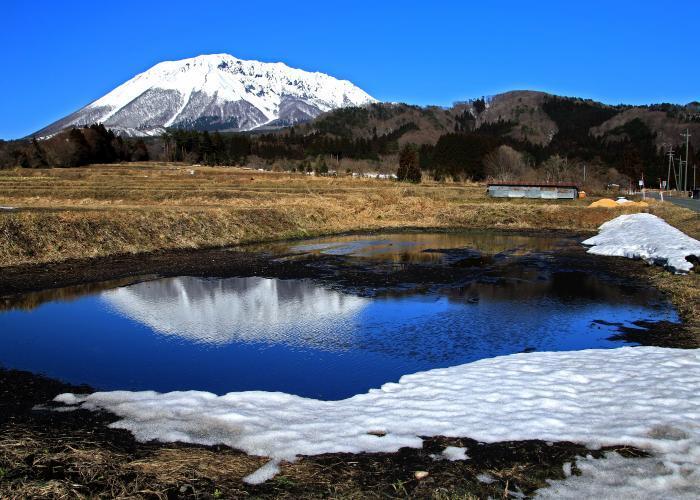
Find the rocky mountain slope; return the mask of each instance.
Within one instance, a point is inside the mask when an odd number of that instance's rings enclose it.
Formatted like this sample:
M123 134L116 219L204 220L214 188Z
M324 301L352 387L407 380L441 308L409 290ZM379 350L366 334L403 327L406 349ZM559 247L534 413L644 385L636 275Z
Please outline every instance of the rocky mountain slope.
M364 105L376 101L371 96L348 81L336 79L323 73L314 73L292 68L282 63L268 63L241 60L227 54L214 54L176 61L163 62L136 76L94 102L35 133L34 137L47 137L69 127L101 123L123 136L148 136L159 135L168 127L208 130L246 131L261 127L285 126L309 120L324 112L343 107Z

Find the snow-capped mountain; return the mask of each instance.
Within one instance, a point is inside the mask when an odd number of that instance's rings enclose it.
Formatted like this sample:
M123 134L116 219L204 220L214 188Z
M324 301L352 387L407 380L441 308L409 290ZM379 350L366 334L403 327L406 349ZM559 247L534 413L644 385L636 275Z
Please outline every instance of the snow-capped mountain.
M283 126L309 120L323 112L342 107L362 105L377 101L347 80L339 80L319 72L314 73L292 68L282 63L269 63L241 60L227 54L215 54L174 61L161 62L83 108L33 134L37 137L50 136L67 127L101 123L122 135L139 136L158 135L167 127L192 128L210 130L249 130L264 126Z

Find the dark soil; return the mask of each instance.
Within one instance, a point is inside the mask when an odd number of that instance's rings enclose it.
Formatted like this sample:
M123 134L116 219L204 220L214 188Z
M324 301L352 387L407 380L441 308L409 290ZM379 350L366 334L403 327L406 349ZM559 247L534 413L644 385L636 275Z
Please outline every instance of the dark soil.
M640 345L677 348L695 349L700 347L700 343L697 335L690 331L681 323L676 323L664 321L652 322L640 320L633 323L635 327L623 325L616 325L619 333L610 337L610 340L620 340Z
M507 252L487 256L473 249L431 249L424 252L444 255L443 264L415 262L394 262L321 254L275 254L259 251L260 247L220 248L215 249L166 251L135 255L123 255L94 259L71 260L52 264L2 268L0 279L0 306L15 307L57 298L50 290L62 289L58 296L74 296L159 277L194 276L227 278L254 276L285 279L312 279L327 287L363 296L372 296L385 294L418 293L461 287L478 280L490 283L516 281L521 279L544 280L555 274L562 277L558 286L563 290L568 287L580 294L580 288L586 286L586 277L591 276L617 284L630 293L647 293L655 301L662 300L661 295L649 287L649 283L628 277L642 264L632 261L588 255L571 233L561 233L563 246L555 251L523 254ZM552 233L541 233L550 237ZM596 290L589 290L595 296Z
M352 259L329 255L273 255L260 250L260 244L247 247L186 250L172 250L138 254L125 254L98 258L72 259L55 263L3 267L0 276L0 297L12 296L17 294L118 280L130 279L138 281L152 277L193 276L227 277L242 276L257 276L287 279L300 278L317 278L337 281L349 288L386 287L399 286L405 283L421 283L426 279L432 283L448 283L452 281L455 268L466 267L472 270L487 264L492 260L501 260L506 255L484 256L472 249L432 249L427 251L448 255L447 268L406 263L399 265L362 262L351 265ZM557 235L571 242L571 248L577 247L579 257L586 254L576 242L581 237L568 232L534 231L518 231L518 234L553 237ZM354 233L347 233L338 236L350 235ZM399 232L412 232L408 229Z

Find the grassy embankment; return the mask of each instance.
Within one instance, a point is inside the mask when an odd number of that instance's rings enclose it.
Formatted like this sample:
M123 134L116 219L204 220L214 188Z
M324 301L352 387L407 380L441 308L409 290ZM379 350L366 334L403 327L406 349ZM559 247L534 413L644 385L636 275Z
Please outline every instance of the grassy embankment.
M0 211L0 267L49 263L74 258L97 257L162 250L213 247L354 231L407 228L494 228L514 230L564 230L592 232L602 223L622 213L639 209L586 209L590 201L554 202L535 200L493 200L486 197L484 185L424 183L416 186L380 180L307 176L231 168L194 167L181 165L129 164L74 169L10 170L0 171L0 206L18 207L16 211ZM697 274L682 278L649 269L653 282L671 295L686 319L695 326L700 325L699 279ZM694 237L700 238L700 218L697 214L668 204L656 203L649 209Z
M591 231L617 212L608 210L583 210L587 202L496 201L487 199L483 185L457 184L423 184L416 186L387 181L345 178L320 178L237 169L175 166L130 165L69 169L0 171L0 205L20 208L0 215L0 266L53 262L71 258L94 257L168 249L213 247L252 242L310 236L357 230L371 230L407 227L536 229Z

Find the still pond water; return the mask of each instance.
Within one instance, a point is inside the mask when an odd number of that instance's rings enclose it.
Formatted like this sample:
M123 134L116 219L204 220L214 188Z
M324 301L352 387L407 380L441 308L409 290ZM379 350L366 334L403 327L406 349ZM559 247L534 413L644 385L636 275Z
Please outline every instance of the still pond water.
M282 280L257 277L220 279L188 277L166 278L97 291L65 300L59 291L32 308L8 308L0 314L0 366L27 370L74 383L85 383L101 390L205 390L220 394L246 390L280 391L320 399L339 399L363 392L413 372L529 350L544 351L619 347L622 342L609 340L615 329L595 321L629 324L637 320L679 320L673 309L650 294L631 294L611 283L565 272L552 274L546 279L519 279L506 284L485 282L469 284L469 291L373 298L360 297L325 288L309 280ZM508 237L500 238L470 235L424 235L329 239L293 245L291 252L329 252L355 259L369 258L402 261L440 260L442 254L424 251L436 248L476 248L493 253L526 249L555 251L558 245L571 244L551 238Z

